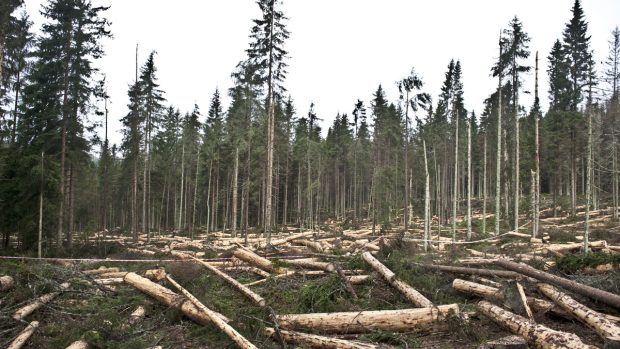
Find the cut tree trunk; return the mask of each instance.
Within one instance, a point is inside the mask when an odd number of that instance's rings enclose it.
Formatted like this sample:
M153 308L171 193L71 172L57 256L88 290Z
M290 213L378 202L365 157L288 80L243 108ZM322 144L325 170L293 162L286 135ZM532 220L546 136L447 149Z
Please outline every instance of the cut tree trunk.
M11 343L7 348L8 349L21 349L39 326L39 322L37 321L33 321L28 324L28 325Z
M286 263L291 265L298 266L303 268L314 269L322 270L328 272L334 272L336 268L335 268L334 264L325 262L317 261L319 260L312 258L307 259L294 259L286 260Z
M130 326L140 321L144 318L145 314L145 309L143 306L139 306L131 313L127 322Z
M38 309L47 303L48 303L57 297L60 293L60 290L55 292L49 293L41 296L31 303L17 310L13 315L13 319L18 320L23 320L27 316L31 314ZM69 287L69 283L64 283L60 285L62 290L63 290Z
M504 297L504 302L517 314L528 318L529 319L533 319L533 316L527 301L524 290L521 284L517 281L511 280L507 284L503 291Z
M491 269L480 269L476 268L460 267L439 265L421 264L416 264L422 267L428 269L454 273L461 274L473 275L491 277L514 278L522 277L520 274L512 271L499 270Z
M589 286L535 269L527 265L521 263L517 263L503 259L493 262L497 265L502 267L536 279L542 281L558 286L598 301L605 303L614 307L620 310L620 296L612 293Z
M64 349L87 349L89 348L89 344L86 342L82 340L79 340L74 342Z
M10 276L6 275L0 277L0 291L6 291L10 289L14 286L14 279Z
M477 305L477 309L483 314L514 333L523 336L533 348L548 349L562 349L566 348L573 349L595 349L595 346L584 344L579 337L574 334L553 330L541 325L532 322L525 318L505 310L486 301L480 301Z
M189 292L175 281L169 276L167 276L167 280L185 296L201 312L208 317L211 322L223 332L241 348L244 349L259 349L255 346L219 317L217 313L209 309Z
M611 321L604 315L597 312L576 301L565 293L548 284L539 284L538 287L543 294L552 300L566 311L585 324L596 331L602 338L620 343L620 327Z
M234 252L234 256L250 264L260 268L271 273L282 273L286 272L279 268L275 268L272 262L267 259L260 256L251 251L244 248L237 248Z
M192 303L186 300L181 296L169 289L131 272L126 275L124 279L126 283L141 291L169 307L173 307L178 309L189 318L200 324L210 324L211 322L209 318L204 314ZM219 314L219 318L226 322L231 321L223 315Z
M276 316L281 328L294 330L301 329L323 332L338 333L362 333L377 330L396 332L408 332L416 329L421 328L443 319L451 313L455 314L459 312L459 308L457 304L441 305L437 307L431 307L395 310L330 313L296 314L280 315Z
M202 265L210 271L226 281L234 288L245 296L255 304L261 307L266 306L266 301L262 297L251 290L246 286L240 283L230 276L205 262L190 256L185 255L185 259L191 259L198 264Z
M455 279L453 282L452 287L456 290L464 293L478 296L494 302L503 303L505 302L504 292L498 288L480 284L477 283L459 279ZM531 297L527 297L527 305L537 312L551 312L556 315L571 319L571 316L560 308L556 306L552 303L545 300Z
M410 301L414 304L420 307L434 307L433 303L412 287L396 277L394 273L375 258L371 254L370 252L364 252L362 255L363 259L377 272L391 285L398 290Z
M291 342L311 347L311 348L356 349L375 349L380 348L373 344L359 342L323 336L292 331L280 330L279 333L282 338L285 342ZM275 337L276 332L274 328L267 327L263 331L264 335L271 337Z

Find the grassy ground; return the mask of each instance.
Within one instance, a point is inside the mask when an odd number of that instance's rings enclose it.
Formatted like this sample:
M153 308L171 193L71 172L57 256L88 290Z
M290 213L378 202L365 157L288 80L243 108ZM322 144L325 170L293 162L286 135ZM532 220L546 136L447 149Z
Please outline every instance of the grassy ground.
M269 307L261 308L253 305L239 293L201 267L190 263L137 263L116 265L110 262L70 267L32 261L0 261L0 275L12 275L17 283L15 288L0 295L0 347L5 347L27 324L10 318L14 311L36 297L58 289L60 283L70 281L72 286L54 302L45 306L28 317L26 321L39 320L40 327L25 348L64 348L76 339L85 339L95 348L146 348L157 344L167 348L233 348L234 344L213 326L201 326L187 319L177 309L167 308L127 285L118 285L115 292L104 292L92 284L81 280L90 280L78 269L94 269L101 265L117 266L126 271L142 271L156 267L162 267L207 306L229 317L233 326L247 338L261 348L279 348L277 344L261 335L261 328L272 325L269 315L271 309L277 314L397 309L413 307L402 295L374 273L359 256L338 258L344 269L361 269L372 277L366 284L355 286L359 299L354 299L349 295L340 279L334 275L319 278L298 276L269 281L251 288L267 300ZM457 275L427 270L417 263L454 264L456 258L467 255L463 247L440 254L426 254L408 245L398 244L392 249L381 253L378 258L401 278L436 304L458 303L462 311L472 312L478 299L455 292L450 285ZM404 348L477 348L480 344L510 334L484 317L473 315L467 323L455 317L439 325L409 333L398 334L376 331L361 335L357 339ZM617 271L599 275L587 275L580 272L583 267L609 263L619 264L618 257L594 254L587 257L569 255L556 260L557 270L552 271L560 275L616 293L620 293L620 276ZM578 323L537 314L537 321L554 329L575 333L587 343L602 346L602 342L594 333ZM129 327L126 322L131 312L140 304L146 308L146 319ZM506 252L493 244L482 243L467 247L490 253ZM231 276L243 283L258 280L258 275L242 272L230 272ZM147 258L114 248L109 248L111 258ZM611 309L578 296L577 299L594 308L613 314ZM600 238L616 239L618 233L601 228ZM563 232L552 232L552 238L571 242L570 235ZM515 254L529 250L524 247L510 250ZM529 291L537 293L531 285Z

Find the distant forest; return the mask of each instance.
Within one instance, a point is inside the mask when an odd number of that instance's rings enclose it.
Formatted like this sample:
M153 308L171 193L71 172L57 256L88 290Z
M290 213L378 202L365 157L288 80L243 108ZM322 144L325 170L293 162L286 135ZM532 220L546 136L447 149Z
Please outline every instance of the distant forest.
M226 91L215 90L208 106L183 112L166 99L165 88L158 83L156 53L136 65L136 76L127 76L129 103L123 116L108 115L105 73L95 67L105 53L101 42L112 34L105 7L95 7L90 0L51 0L41 8L46 23L36 32L20 0L2 0L0 7L0 230L3 246L35 251L40 230L46 255L63 253L79 235L108 230L128 234L170 232L191 236L199 232L227 231L235 235L254 231L269 234L288 225L317 230L328 219L354 226L366 221L378 230L399 226L405 229L423 224L427 233L433 227L451 226L444 234L454 237L459 217L467 216L467 237L497 234L533 223L523 230L536 235L541 209L562 206L575 216L578 205L586 205L586 211L612 205L614 219L618 219L618 149L616 133L620 119L620 30L610 28L609 47L605 62L594 62L586 16L579 0L575 1L561 37L555 41L548 57L540 57L529 48L530 35L518 17L510 18L498 39L498 60L489 69L498 84L485 101L479 116L464 108L461 62L447 58L441 91L428 91L415 69L403 72L398 100L388 100L380 84L369 101L350 100L350 113L338 114L325 134L313 107L300 112L286 88L288 21L277 0L256 0L262 15L248 24L250 43L232 74L233 87ZM122 144L109 144L107 120L122 117ZM520 98L527 90L535 93L533 105L522 105ZM535 73L535 86L523 86L522 76ZM549 79L549 91L538 91L538 79ZM549 99L549 110L541 110L540 97ZM231 98L228 106L221 102L223 92ZM474 213L483 218L471 224ZM95 136L104 127L103 138Z

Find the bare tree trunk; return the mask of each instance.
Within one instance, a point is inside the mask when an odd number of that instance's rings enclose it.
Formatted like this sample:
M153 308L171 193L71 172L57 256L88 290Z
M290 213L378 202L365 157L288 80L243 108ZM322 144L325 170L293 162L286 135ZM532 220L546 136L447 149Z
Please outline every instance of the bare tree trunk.
M69 62L70 56L68 53L64 63L64 85L62 109L62 115L61 146L60 176L59 181L59 204L58 227L56 239L56 247L60 250L64 221L65 186L65 178L66 146L68 114L68 102L69 84L68 80L69 70ZM68 52L73 32L69 31L65 48Z
M535 167L535 177L534 184L535 188L534 195L534 202L533 209L534 207L533 228L533 236L536 237L538 236L540 220L540 161L539 138L539 116L537 112L534 116L535 120L535 157L534 161ZM536 53L535 81L535 101L538 101L538 50Z
M270 41L269 46L268 79L268 94L267 98L268 102L267 153L267 161L265 203L265 219L264 224L267 236L266 243L268 246L271 242L272 216L272 202L273 180L273 162L274 140L274 129L275 109L274 102L273 63L273 50L274 14L275 0L270 3L272 15L269 28L269 35Z
M458 158L459 136L459 115L458 110L456 110L455 117L455 133L454 168L454 181L453 188L452 224L452 241L455 242L456 240L456 219L457 215L458 187Z
M425 204L424 227L424 250L427 251L428 249L428 245L430 237L430 177L428 167L427 155L426 148L425 140L423 138L423 146L425 169Z
M15 145L16 137L16 130L19 100L19 93L21 86L21 71L18 70L17 73L15 85L15 98L14 102L13 121L11 137L11 143ZM2 37L0 34L0 47L2 46ZM2 63L3 58L0 58L0 66ZM0 80L2 76L1 71L2 67L0 70ZM2 49L0 48L0 55L2 55Z
M38 253L37 255L40 259L42 256L42 239L43 217L43 192L44 186L43 181L44 175L43 177L44 167L44 152L41 152L41 169L40 184L39 207L39 211L38 234L38 245L37 243L38 249L37 248Z
M211 229L210 228L211 211L212 209L210 202L211 204L211 187L212 175L213 159L210 160L209 171L207 190L206 204L207 206L206 220L206 224L207 234L208 234Z
M192 210L191 237L193 240L195 232L196 214L196 207L198 188L198 179L199 175L200 159L201 154L200 149L198 151L196 163L196 171L195 175L194 188Z
M177 225L177 232L181 232L183 225L183 207L184 199L185 177L185 144L183 143L182 147L181 170L180 196L179 207L179 211Z
M487 135L485 130L483 149L483 181L482 185L483 197L483 207L482 230L482 235L485 236L486 234L486 227L487 205L487 194L488 196L487 189Z
M468 131L467 140L467 240L471 240L472 230L471 203L472 189L472 167L471 144L471 120L467 118L467 133Z
M75 221L74 217L75 209L75 186L74 171L74 167L73 163L70 163L69 168L69 205L68 230L66 238L67 238L67 246L72 249L72 241L73 233L75 229Z
M409 145L408 122L409 96L409 92L408 89L406 93L405 106L405 134L404 157L404 182L405 186L404 201L403 209L404 215L404 228L406 232L408 230L409 214L409 196L410 194L408 184L408 149ZM457 132L458 135L458 129Z
M237 212L238 190L237 192L238 184L238 178L239 156L239 150L238 145L235 150L234 170L233 172L232 195L232 232L233 236L236 236L237 230Z
M519 125L518 100L518 90L515 94L515 159L515 167L514 171L515 175L514 192L514 231L518 233L519 225L519 221L520 179L520 154Z
M502 129L502 75L500 70L498 81L498 108L497 131L497 146L496 169L496 181L495 204L495 235L499 235L500 233L501 204L501 151ZM500 58L502 54L501 37L500 38Z
M590 85L588 105L587 109L588 117L588 132L587 155L587 162L586 185L586 196L585 219L584 244L584 252L586 255L589 251L589 241L590 223L589 221L591 200L592 184L592 114L592 109L591 105L592 101L592 86L590 80Z

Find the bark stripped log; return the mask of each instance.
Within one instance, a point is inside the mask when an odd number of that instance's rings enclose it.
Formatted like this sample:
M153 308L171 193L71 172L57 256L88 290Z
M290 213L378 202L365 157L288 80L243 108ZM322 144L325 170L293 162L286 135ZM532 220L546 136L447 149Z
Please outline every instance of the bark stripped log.
M460 274L474 275L481 276L492 277L513 278L517 278L522 276L520 274L512 271L499 270L491 269L485 269L462 267L440 265L420 264L416 263L416 265L420 266L427 269L436 270Z
M375 258L371 254L370 252L364 252L362 255L363 259L391 285L398 290L410 301L414 304L420 307L433 307L433 303L412 287L396 277L394 273Z
M612 341L620 342L620 327L611 321L604 315L593 310L579 303L565 293L548 284L539 284L538 287L542 293L576 318L594 330L603 338Z
M271 273L276 273L281 274L286 272L283 269L274 267L272 262L267 259L260 256L251 251L244 248L237 248L234 252L235 257L259 268Z
M131 313L127 322L129 325L133 325L141 320L145 317L145 309L143 306L139 306Z
M327 272L331 272L335 271L335 267L333 263L322 262L314 258L310 258L306 259L294 259L286 260L286 264L297 266L304 268L322 270Z
M93 275L102 274L106 273L119 272L119 268L117 267L113 267L109 268L104 266L100 266L98 269L86 270L82 271L82 273L89 275Z
M503 304L505 300L504 293L498 288L493 287L459 279L454 279L452 286L455 290L465 293L474 295L496 302ZM536 312L551 312L556 315L571 319L571 316L560 308L556 306L552 303L545 300L531 297L527 297L528 306L532 308Z
M620 296L615 294L560 277L535 269L527 265L510 261L504 259L501 259L495 262L495 264L502 267L536 279L545 282L558 286L598 301L605 303L614 307L620 309Z
M211 320L190 302L186 300L181 296L169 289L165 287L155 283L132 272L130 272L124 277L125 282L130 285L155 299L169 307L173 307L178 309L187 317L200 324L210 324ZM219 318L226 322L231 321L222 314L218 314Z
M31 303L17 310L13 315L13 319L18 320L23 320L27 316L31 314L38 309L47 303L53 300L62 292L57 291L56 292L52 292L41 296ZM60 284L61 290L67 289L70 285L67 283Z
M522 286L518 281L510 280L506 285L503 290L504 298L504 302L517 314L528 318L529 319L534 319L528 303L524 290Z
M87 349L89 348L89 344L86 342L82 340L79 340L74 342L64 349Z
M255 346L233 328L221 319L216 312L212 311L203 304L188 291L175 281L168 275L167 280L176 288L196 307L204 314L208 317L211 322L223 332L242 349L259 349Z
M8 349L19 349L23 347L24 345L32 335L34 332L39 326L39 322L37 321L33 321L28 324L28 325L11 343L7 348Z
M0 277L0 291L5 291L11 289L14 285L14 279L10 276L6 275Z
M373 344L328 337L323 336L292 331L280 330L280 334L284 341L291 342L303 345L306 345L312 348L355 349L375 349L380 348ZM275 337L276 329L267 327L263 331L264 335L270 337Z
M205 262L190 256L184 255L183 256L184 259L191 259L195 262L203 266L216 275L223 279L227 282L235 289L241 293L245 296L251 301L255 304L261 307L265 306L266 302L262 297L251 290L246 286L240 283L230 276Z
M443 305L432 307L394 310L328 313L298 314L279 315L276 317L281 329L294 330L300 329L334 333L361 333L378 330L397 332L405 332L420 328L442 319L451 313L455 314L459 312L459 308L457 304Z
M477 309L483 314L514 333L523 336L533 348L546 349L596 349L597 347L589 345L583 343L579 337L574 334L553 330L542 325L531 322L525 318L505 310L486 301L480 301L477 305Z

